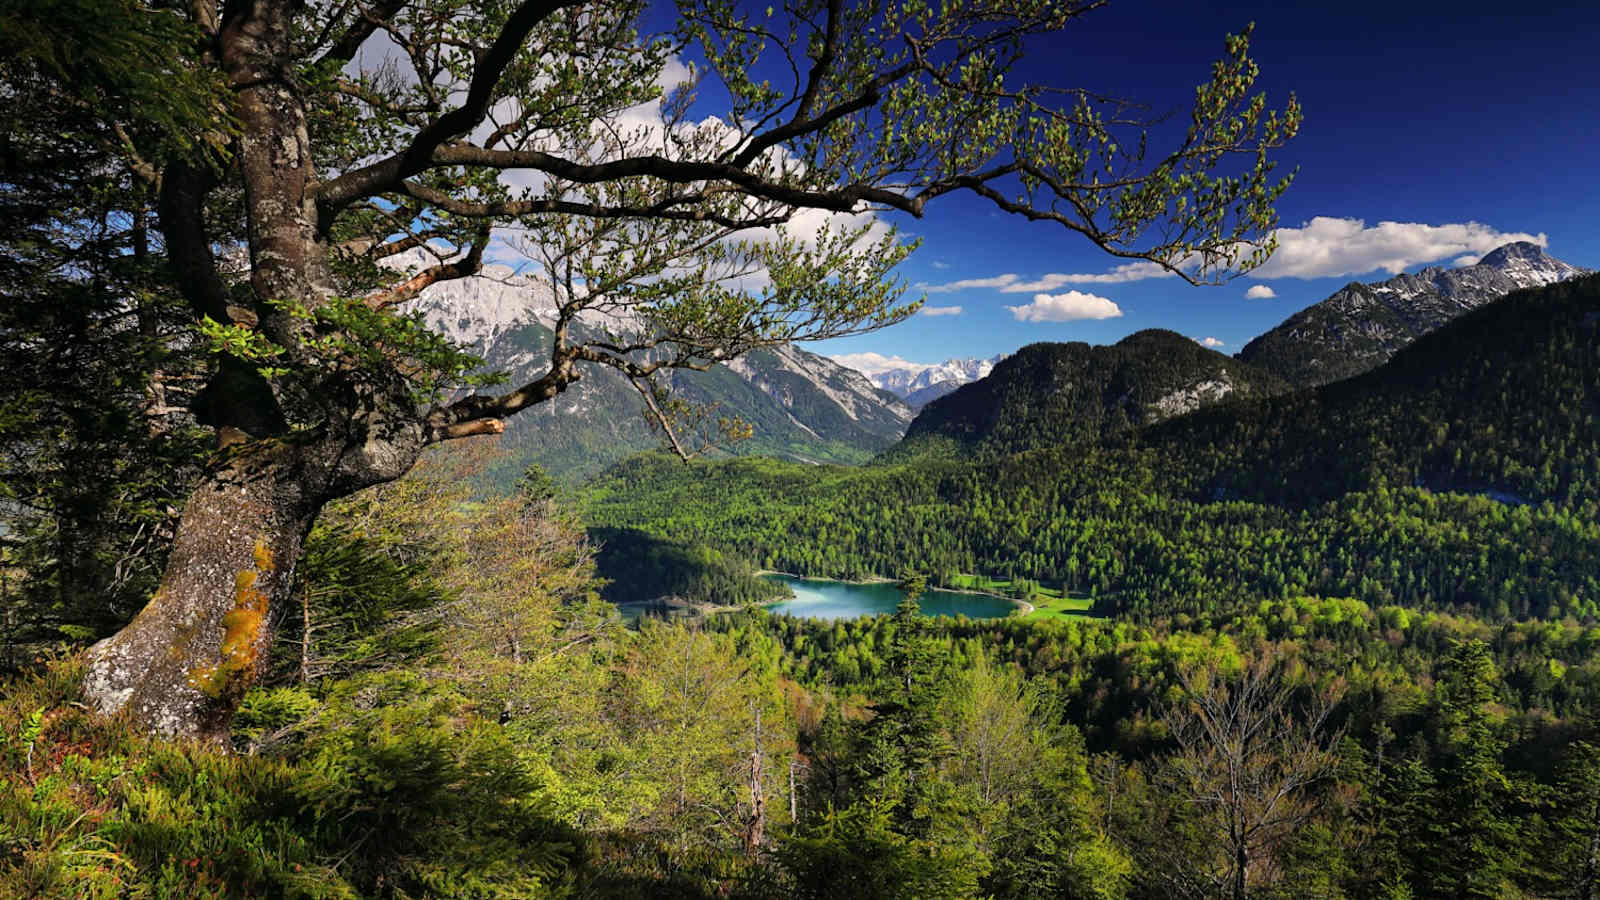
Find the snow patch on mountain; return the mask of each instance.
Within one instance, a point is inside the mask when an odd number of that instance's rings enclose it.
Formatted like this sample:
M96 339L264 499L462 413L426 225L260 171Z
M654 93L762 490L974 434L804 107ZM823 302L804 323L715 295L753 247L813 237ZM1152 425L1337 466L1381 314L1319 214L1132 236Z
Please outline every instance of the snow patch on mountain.
M907 405L878 392L867 378L828 359L790 345L783 345L769 350L776 367L757 357L739 358L725 364L729 369L788 408L792 408L794 401L792 392L780 383L784 374L798 377L835 404L851 421L860 421L867 415L886 413L906 424L913 418L913 411Z
M900 438L915 412L894 394L875 387L864 375L790 344L755 350L705 373L676 369L662 373L663 382L690 402L750 423L754 437L734 452L761 452L809 460L861 462ZM548 368L557 309L555 294L546 282L499 267L485 267L485 274L433 285L406 306L434 329L486 359L486 369L508 372L511 386L541 378ZM520 459L539 462L558 474L588 474L659 441L646 424L636 390L619 371L600 364L579 363L582 378L553 399L509 420L502 444ZM583 313L571 327L570 338L579 342L635 331L615 315Z
M522 325L537 323L549 326L554 322L557 305L553 290L542 280L518 274L508 266L484 266L480 275L437 283L426 289L406 306L407 311L420 311L427 325L454 341L482 354L503 335Z
M1588 274L1587 270L1548 256L1540 246L1530 242L1513 242L1487 253L1474 264L1451 268L1434 266L1374 283L1351 283L1326 299L1299 312L1246 345L1237 357L1264 367L1302 386L1323 384L1376 368L1407 344L1464 313L1478 308L1517 290L1540 287Z
M848 354L833 357L833 361L860 372L875 386L901 397L913 408L917 408L964 385L987 376L998 362L1005 358L1005 353L989 358L950 359L938 364L921 364L894 357L883 357L878 354Z

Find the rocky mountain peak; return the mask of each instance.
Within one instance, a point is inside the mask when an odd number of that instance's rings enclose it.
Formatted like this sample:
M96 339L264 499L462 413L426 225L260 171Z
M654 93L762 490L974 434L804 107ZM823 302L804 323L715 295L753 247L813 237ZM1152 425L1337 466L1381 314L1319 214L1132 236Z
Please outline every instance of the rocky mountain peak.
M862 462L900 438L914 411L896 396L875 387L861 374L792 344L757 350L705 372L674 370L663 373L660 380L689 402L747 422L755 433L736 450L821 462ZM556 475L574 480L659 442L646 423L637 391L619 372L606 366L583 363L583 378L558 397L508 421L501 445L507 459L499 465L513 477L529 462L538 462ZM406 307L434 329L483 356L489 369L508 372L513 385L540 377L548 366L556 309L555 294L545 282L502 267L486 266L482 275L432 285ZM586 312L570 325L575 340L593 340L619 325L617 319Z
M1492 250L1472 265L1450 268L1435 266L1372 283L1352 282L1324 300L1297 313L1243 347L1237 358L1263 367L1299 386L1322 385L1376 368L1407 344L1457 317L1512 292L1552 284L1586 274L1590 271L1549 256L1542 247L1530 242L1513 242Z
M406 306L407 311L420 312L428 325L454 341L483 354L502 336L524 325L553 322L556 305L553 292L544 281L519 274L506 266L489 265L477 276L436 283L426 289Z
M1495 270L1516 282L1519 288L1543 286L1587 274L1590 270L1572 265L1548 255L1541 247L1530 242L1514 242L1495 249L1481 258L1477 265Z
M1542 247L1531 242L1520 241L1506 244L1487 253L1479 260L1478 264L1502 268L1515 260L1534 262L1558 262L1545 253Z
M945 395L961 386L986 377L1007 354L999 354L990 358L953 358L934 365L923 365L895 360L898 365L862 372L874 387L893 393L914 409Z

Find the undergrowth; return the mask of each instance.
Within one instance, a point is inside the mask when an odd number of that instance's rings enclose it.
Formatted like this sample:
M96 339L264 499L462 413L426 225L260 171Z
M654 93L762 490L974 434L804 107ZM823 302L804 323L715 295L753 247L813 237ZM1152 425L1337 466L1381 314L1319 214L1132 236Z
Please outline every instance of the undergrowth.
M414 675L386 674L355 680L336 695L316 699L336 714L317 718L274 756L228 754L215 749L152 740L90 713L80 702L82 664L69 658L0 685L0 896L52 898L189 898L520 897L565 895L580 852L577 835L530 806L531 778L497 724L478 715L469 700L448 686L427 685Z

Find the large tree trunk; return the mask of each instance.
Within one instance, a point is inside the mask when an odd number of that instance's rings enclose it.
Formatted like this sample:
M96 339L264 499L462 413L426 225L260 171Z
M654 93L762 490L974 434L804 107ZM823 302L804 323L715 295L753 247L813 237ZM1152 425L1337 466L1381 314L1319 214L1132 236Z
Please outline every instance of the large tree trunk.
M272 387L257 371L255 362L224 356L199 411L218 432L226 463L205 476L188 499L161 585L147 607L122 631L91 648L86 697L104 713L124 713L148 733L214 742L224 741L236 701L263 671L281 612L286 608L303 539L326 500L402 474L417 457L414 427L398 449L384 439L373 407L340 422L336 414L320 429L292 431ZM182 163L172 166L162 198L161 221L171 262L195 313L255 328L299 360L298 340L305 327L272 303L292 299L313 309L333 293L324 244L315 230L315 205L307 191L315 176L303 99L290 77L292 21L297 4L283 0L244 0L224 6L221 22L203 21L216 40L207 55L234 83L239 133L235 149L246 202L253 298L232 298L217 274L204 221L209 178Z
M188 500L162 583L151 601L127 627L89 650L86 698L104 714L124 714L145 731L165 736L219 743L224 741L237 699L258 677L266 665L280 613L286 607L302 543L320 504L305 495L303 472L278 460L238 463L206 476Z

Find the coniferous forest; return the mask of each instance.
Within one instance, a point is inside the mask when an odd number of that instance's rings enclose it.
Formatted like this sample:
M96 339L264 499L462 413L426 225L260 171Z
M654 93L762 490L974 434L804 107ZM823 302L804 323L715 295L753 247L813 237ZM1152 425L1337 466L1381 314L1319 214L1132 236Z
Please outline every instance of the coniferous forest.
M1450 225L1427 232L1506 241L1492 278L1533 286L1413 315L1387 305L1356 338L1383 351L1328 361L1280 327L1270 348L1279 367L1363 372L1305 389L1166 328L1129 327L1113 345L1035 340L922 407L799 345L955 321L972 310L921 303L984 283L1030 328L1123 317L1111 299L1063 289L1159 280L1195 289L1250 275L1308 279L1306 233L1278 221L1296 171L1301 101L1260 84L1251 24L1221 30L1173 110L1063 80L1064 35L1120 35L1095 3L1007 0L625 1L0 0L0 898L1054 898L1176 900L1600 897L1600 275L1542 256L1545 237ZM1117 263L1109 272L980 278L914 284L905 267L947 202L968 215L964 238L1015 221ZM555 443L573 472L526 464L538 425L503 442L509 420L531 408L585 436L641 433L595 421L602 373L608 403L625 394L662 447L609 464L592 444ZM827 619L779 613L795 591L780 576L855 582L895 593L894 612ZM934 590L989 592L1016 610L996 619L925 614ZM1403 269L1456 254L1456 285L1487 277L1488 244L1372 266ZM516 349L515 377L485 362L496 339L514 333L543 343ZM1399 349L1393 323L1446 322ZM674 372L706 372L700 393L670 390ZM718 408L719 389L756 410L749 422ZM774 421L811 441L755 434Z

